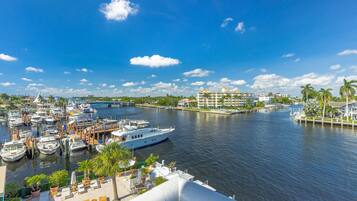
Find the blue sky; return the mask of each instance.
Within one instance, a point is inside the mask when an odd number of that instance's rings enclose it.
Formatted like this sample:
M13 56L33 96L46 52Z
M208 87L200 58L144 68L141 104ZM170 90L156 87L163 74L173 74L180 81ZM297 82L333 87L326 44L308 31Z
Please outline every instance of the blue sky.
M191 95L203 88L218 90L224 87L234 90L261 92L281 92L296 95L301 85L311 83L316 87L333 88L336 95L338 87L343 79L357 79L357 3L353 1L313 1L273 0L267 1L209 0L160 0L156 1L132 0L95 0L57 1L39 0L33 1L3 0L0 7L0 92L34 95L38 93L69 96L89 94L111 96L130 95L130 96L171 94L182 95Z

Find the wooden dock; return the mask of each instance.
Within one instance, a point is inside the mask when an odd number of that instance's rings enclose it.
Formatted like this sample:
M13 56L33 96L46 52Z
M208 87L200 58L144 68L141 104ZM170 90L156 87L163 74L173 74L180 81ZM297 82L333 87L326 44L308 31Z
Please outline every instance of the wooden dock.
M348 121L341 118L342 119L333 119L331 118L323 120L321 119L301 117L302 118L296 118L295 120L301 124L311 124L315 125L316 124L324 126L336 127L340 127L344 128L344 127L348 128L352 128L354 131L354 129L357 125L357 121Z

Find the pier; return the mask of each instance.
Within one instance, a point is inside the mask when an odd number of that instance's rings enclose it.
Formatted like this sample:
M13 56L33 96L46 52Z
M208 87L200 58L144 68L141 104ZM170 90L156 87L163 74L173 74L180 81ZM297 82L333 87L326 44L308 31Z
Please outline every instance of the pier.
M303 117L298 117L294 119L301 124L311 124L315 125L316 124L324 126L336 127L340 127L344 128L344 127L348 128L352 128L354 130L357 125L357 121L351 120L345 120L342 118L339 119L335 118L327 118L323 119L321 118Z

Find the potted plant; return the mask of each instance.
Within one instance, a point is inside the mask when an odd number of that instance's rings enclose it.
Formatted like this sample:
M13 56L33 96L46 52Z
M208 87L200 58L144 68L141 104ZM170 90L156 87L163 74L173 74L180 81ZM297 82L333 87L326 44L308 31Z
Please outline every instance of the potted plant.
M159 156L155 156L155 155L151 153L149 157L145 160L145 162L150 168L151 170L152 168L152 167L159 158Z
M45 181L47 178L48 177L44 174L37 174L39 175L34 175L30 177L26 177L25 180L26 185L31 186L32 189L31 192L32 197L38 197L40 194L40 187L41 183Z
M84 177L82 181L83 185L86 186L90 184L90 176L89 178L90 172L93 168L93 162L90 160L83 160L85 161L78 162L78 166L79 166L77 170L84 173Z
M50 191L52 196L56 196L58 191L58 187L63 186L64 186L69 179L69 176L67 171L65 170L60 170L52 173L48 178L50 185Z

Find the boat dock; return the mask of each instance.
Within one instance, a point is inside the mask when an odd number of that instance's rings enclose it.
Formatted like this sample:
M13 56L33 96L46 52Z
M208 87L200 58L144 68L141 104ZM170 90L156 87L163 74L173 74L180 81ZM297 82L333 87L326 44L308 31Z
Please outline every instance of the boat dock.
M341 118L340 119L326 118L323 120L320 118L315 118L301 117L298 117L294 118L298 123L303 124L311 124L315 125L316 124L324 126L336 127L340 127L344 128L344 127L348 128L352 128L354 130L357 125L357 122L355 121L348 121Z

